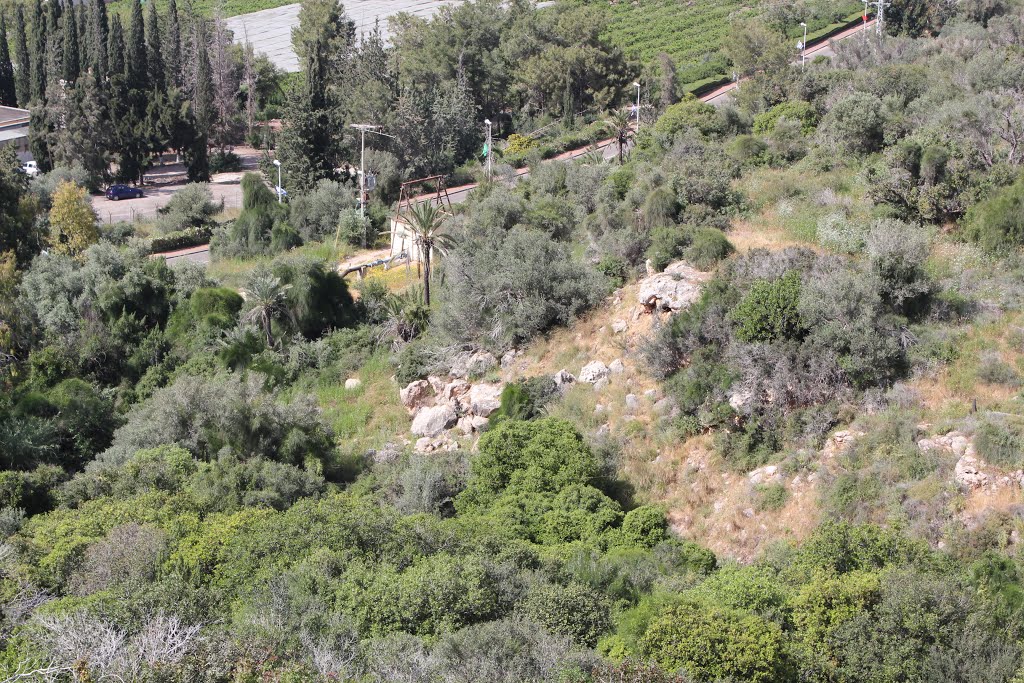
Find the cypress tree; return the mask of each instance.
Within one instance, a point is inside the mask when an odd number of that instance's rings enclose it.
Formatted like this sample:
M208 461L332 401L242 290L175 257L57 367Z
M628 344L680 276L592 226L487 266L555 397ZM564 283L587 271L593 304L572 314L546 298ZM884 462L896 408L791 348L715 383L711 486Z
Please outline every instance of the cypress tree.
M47 52L45 56L47 83L44 83L44 90L49 80L63 76L63 32L60 20L62 12L62 7L58 2L50 1L45 4L45 44Z
M160 26L155 3L151 0L148 6L145 27L149 88L159 92L164 92L165 74L165 68L162 56Z
M4 18L0 14L0 105L7 106L16 106L17 102L16 87L14 71L9 52L6 24Z
M110 78L108 55L109 26L105 0L95 0L91 14L92 32L92 39L90 51L90 56L93 67L102 78Z
M42 102L45 96L46 76L46 34L45 19L40 0L36 0L31 7L31 32L30 77L29 102Z
M30 152L37 164L40 171L47 172L52 169L48 140L52 133L43 105L38 102L31 108L29 142Z
M214 120L214 99L212 77L212 71L209 59L205 28L202 22L197 22L197 41L198 55L197 74L193 105L198 129L204 137L208 136Z
M29 100L30 84L30 64L27 35L23 6L19 3L16 10L15 56L17 63L16 82L18 105L27 106Z
M113 78L125 75L125 43L122 25L119 17L116 14L112 19L109 34L109 38L107 50L109 68L108 70L109 78Z
M76 162L80 163L89 174L89 185L93 188L99 187L107 177L109 169L108 148L112 143L109 137L109 128L105 124L103 97L98 75L94 73L82 72L76 85L68 94L68 110L65 127L57 135L57 142L54 156L61 165L71 165Z
M70 84L76 81L80 72L80 61L77 19L77 13L72 5L64 10L63 17L63 45L62 74L65 81Z
M182 67L182 60L180 20L177 8L176 0L170 0L168 8L166 38L164 53L164 59L166 71L166 81L168 85L181 87L183 83L181 71Z
M140 0L132 0L132 8L130 20L125 58L129 89L145 90L147 85L148 71L143 13Z
M76 6L76 22L78 37L79 65L80 73L84 73L90 70L91 64L90 52L92 43L91 34L91 28L88 16L88 9L86 3L83 1Z
M310 43L310 49L306 51L304 82L296 85L290 91L284 115L285 125L280 134L277 151L282 164L288 169L288 177L292 187L300 191L311 189L320 180L330 176L339 152L330 117L331 100L327 85L326 46L322 40Z

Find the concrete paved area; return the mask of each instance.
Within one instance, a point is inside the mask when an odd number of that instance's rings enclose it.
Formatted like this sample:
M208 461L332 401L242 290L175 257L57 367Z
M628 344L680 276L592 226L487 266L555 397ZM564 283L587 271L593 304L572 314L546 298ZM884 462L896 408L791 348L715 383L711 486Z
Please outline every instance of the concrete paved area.
M184 186L183 184L169 185L143 188L145 196L139 199L125 199L118 201L111 201L102 196L92 196L92 205L102 223L131 222L138 220L150 220L156 217L159 209L166 205L174 194ZM223 201L225 208L237 208L241 206L242 195L239 178L241 174L223 174L210 183L210 188L214 201Z
M266 54L275 65L288 72L296 72L301 69L291 43L291 28L298 25L299 3L280 7L232 17L225 20L228 27L234 33L234 42L241 44L251 41L256 52ZM347 16L356 23L356 34L371 33L378 18L385 41L389 39L388 18L398 13L405 12L424 18L432 16L443 6L457 4L461 0L343 0Z
M172 266L186 262L194 262L203 265L208 265L210 261L209 245L202 245L202 246L160 254L168 264ZM154 259L158 255L153 255Z

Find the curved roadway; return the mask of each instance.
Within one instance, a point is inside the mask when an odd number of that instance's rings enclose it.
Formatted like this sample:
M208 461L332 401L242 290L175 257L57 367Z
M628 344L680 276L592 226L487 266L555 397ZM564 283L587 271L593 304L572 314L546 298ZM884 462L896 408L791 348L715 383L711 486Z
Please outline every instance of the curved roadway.
M848 29L808 48L804 56L808 59L820 56L835 56L832 47L833 42L849 38L873 26L875 22L872 18L869 22ZM207 265L210 260L209 245L159 254L153 256L163 256L170 263L190 261ZM739 83L731 83L710 91L699 98L703 102L718 106L728 101L733 90L739 87ZM451 202L458 203L465 201L471 191L477 187L477 182L447 189ZM613 159L618 153L613 139L598 142L597 146L606 160ZM587 147L571 150L555 157L548 161L563 160L572 160L583 156L591 151L592 145ZM432 199L435 195L431 193L415 197L412 201L423 201ZM529 168L516 170L516 178L529 176ZM741 79L740 83L747 79Z

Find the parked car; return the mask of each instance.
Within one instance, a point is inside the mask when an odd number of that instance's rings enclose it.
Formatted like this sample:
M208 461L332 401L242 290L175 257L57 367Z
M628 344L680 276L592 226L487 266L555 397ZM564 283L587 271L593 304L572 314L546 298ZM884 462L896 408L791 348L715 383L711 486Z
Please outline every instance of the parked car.
M105 195L108 200L118 201L122 199L141 198L144 196L142 189L124 185L111 185L106 191Z
M21 168L24 173L30 177L36 177L40 172L36 160L29 160L24 163Z

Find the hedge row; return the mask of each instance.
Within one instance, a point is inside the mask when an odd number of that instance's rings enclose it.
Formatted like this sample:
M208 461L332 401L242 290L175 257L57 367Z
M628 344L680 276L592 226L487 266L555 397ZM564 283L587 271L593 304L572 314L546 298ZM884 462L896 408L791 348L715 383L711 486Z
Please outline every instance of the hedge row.
M156 253L204 245L209 243L212 233L212 228L207 226L189 228L154 238L150 241L150 248L152 253Z

